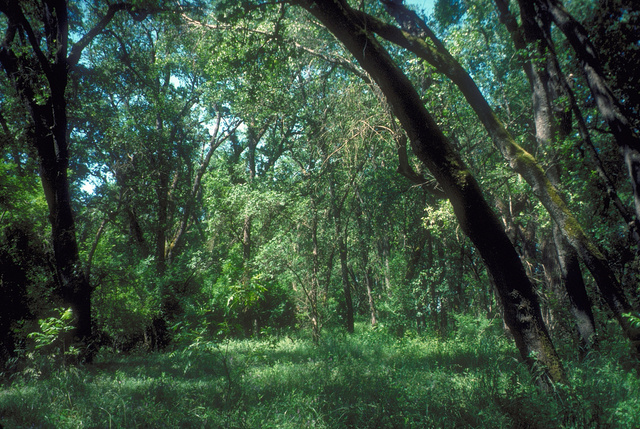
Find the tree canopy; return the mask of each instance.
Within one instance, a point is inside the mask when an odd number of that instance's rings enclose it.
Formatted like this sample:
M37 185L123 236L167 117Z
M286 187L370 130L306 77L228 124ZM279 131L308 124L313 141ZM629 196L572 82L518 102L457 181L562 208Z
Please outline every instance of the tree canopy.
M23 350L46 350L66 361L90 362L99 351L158 350L197 338L259 337L303 331L317 344L329 327L351 332L359 321L399 337L436 332L444 338L462 328L464 317L502 320L520 355L543 389L567 380L563 359L597 352L602 335L624 337L632 363L640 356L639 274L640 154L638 85L640 8L632 1L546 0L438 0L431 17L399 0L363 1L331 0L171 2L147 1L112 3L63 0L1 0L0 5L0 61L3 71L0 81L0 302L0 361L9 366Z

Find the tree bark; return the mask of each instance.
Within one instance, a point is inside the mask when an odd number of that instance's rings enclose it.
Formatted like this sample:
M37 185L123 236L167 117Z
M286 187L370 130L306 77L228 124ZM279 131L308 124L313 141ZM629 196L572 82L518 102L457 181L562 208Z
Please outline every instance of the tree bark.
M634 196L636 223L637 227L640 217L640 138L634 130L615 97L607 81L596 50L591 42L587 31L578 21L574 19L558 0L535 0L537 11L543 21L551 19L564 34L571 45L580 63L589 88L598 108L611 131L624 157L632 187Z
M595 280L602 295L618 322L622 327L626 337L631 341L634 352L640 354L640 328L633 327L623 315L633 310L625 296L617 279L604 255L588 237L565 203L559 192L551 182L533 156L518 145L495 114L470 76L448 52L430 46L425 41L399 29L358 11L353 11L354 15L365 25L368 31L372 31L392 42L413 52L433 65L439 71L451 79L459 88L489 133L493 141L509 164L511 168L522 176L532 188L533 192L545 207L568 241L576 250Z
M339 0L305 1L299 2L340 40L379 86L409 137L413 151L432 173L449 198L463 230L469 236L483 258L496 283L505 311L505 320L512 333L523 360L533 366L536 359L543 365L546 377L555 382L565 380L564 370L543 322L537 298L520 260L499 221L484 198L477 182L428 112L408 79L395 64L392 59L346 2Z
M331 178L330 188L330 192L332 207L332 213L334 221L335 236L337 241L338 255L340 262L342 286L343 286L345 327L349 333L354 333L354 316L353 301L351 291L351 284L349 278L349 273L347 256L346 229L342 224L342 211L347 192L339 202L335 190L335 185Z
M567 291L570 303L570 311L574 317L581 342L581 354L596 347L597 341L595 323L591 302L588 296L575 250L566 244L566 240L556 226L553 232L561 275L561 277Z
M554 154L556 138L562 139L565 134L561 128L562 117L558 118L553 109L554 95L558 96L564 92L562 88L558 87L560 78L557 58L545 35L550 33L548 25L538 20L535 15L533 3L520 1L520 11L523 23L524 41L520 41L517 28L508 27L516 46L520 49L524 49L527 43L536 46L537 52L534 61L525 61L524 67L530 81L537 144L543 152ZM582 276L577 253L563 235L558 225L554 224L553 235L562 281L569 298L570 310L576 321L577 329L581 340L580 355L597 344L595 322L591 306ZM561 184L561 171L556 163L548 167L548 178L555 187ZM501 1L497 1L501 9L501 17L510 13ZM555 77L550 71L556 71Z
M160 161L160 165L158 175L158 184L156 190L158 216L157 214L155 241L155 262L158 275L162 276L166 270L166 234L168 226L169 185L169 173L164 162ZM162 157L162 154L157 155Z
M379 243L381 257L383 261L384 285L384 290L387 294L391 293L392 286L391 283L390 255L390 247L389 239L386 233L383 233Z
M368 300L370 315L370 322L372 327L376 325L377 321L375 303L373 292L373 281L370 264L369 263L369 255L368 246L363 238L368 236L367 231L363 217L364 216L363 207L363 200L358 191L356 191L357 195L357 198L355 210L355 215L358 226L359 234L361 238L360 254L362 265L362 273Z
M312 267L311 289L308 296L309 306L309 315L312 326L312 337L314 344L318 344L320 339L321 325L320 315L318 305L320 267L319 258L320 259L318 241L318 212L315 201L316 200L311 200L313 210L311 230L312 242Z
M81 359L91 361L93 354L89 347L92 331L91 304L91 289L80 262L67 172L69 164L69 153L67 107L65 92L68 81L67 44L68 40L68 23L67 6L65 0L50 0L44 2L43 20L50 49L49 58L42 50L18 2L0 2L0 12L6 15L8 22L7 30L0 52L0 61L7 75L25 104L34 124L34 145L38 153L40 177L49 211L56 272L62 298L72 309L75 319L74 336L81 346ZM12 47L20 44L14 40L18 32L27 35L34 56L30 58L26 55L17 56ZM37 91L41 91L38 80L32 81L27 70L36 70L42 73L45 84L44 102L38 102Z

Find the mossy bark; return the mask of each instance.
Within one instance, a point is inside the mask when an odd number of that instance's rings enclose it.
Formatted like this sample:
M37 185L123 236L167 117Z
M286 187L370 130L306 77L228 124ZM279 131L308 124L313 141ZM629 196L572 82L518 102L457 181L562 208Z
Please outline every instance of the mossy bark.
M622 327L625 335L632 343L633 352L640 355L640 329L633 328L622 314L632 311L632 307L626 298L618 281L603 254L589 238L541 167L533 156L518 145L491 108L473 80L460 64L445 49L435 47L405 31L358 11L354 11L354 15L371 31L398 45L411 51L434 66L440 72L446 75L456 84L487 130L492 140L512 169L518 173L525 179L558 226L569 243L574 247L594 278L602 295L615 317Z
M339 0L307 1L299 2L340 40L380 87L407 134L414 152L439 182L450 200L463 231L469 236L481 255L496 284L504 310L505 321L513 335L522 358L532 366L536 360L543 365L545 376L554 381L564 381L565 377L562 365L549 337L533 287L517 254L498 219L486 201L477 182L425 108L413 86L384 49L369 33L346 2Z
M599 110L610 129L624 157L633 191L636 222L640 219L640 137L634 130L615 97L611 88L608 83L596 49L591 42L587 30L567 11L559 0L535 0L535 4L539 19L546 21L552 20L563 33L571 45L578 61L581 66L589 88Z
M550 33L550 26L536 19L534 3L519 1L524 40L518 27L507 26L516 48L524 51L527 43L536 47L534 60L523 60L523 68L529 80L532 93L532 103L537 143L542 152L555 156L555 141L564 139L568 132L567 126L561 126L566 120L566 107L562 109L557 108L559 95L563 93L563 89L559 83L565 77L560 75L559 65L550 41L544 36ZM584 283L577 253L563 234L557 222L553 228L553 235L561 277L569 299L570 310L576 322L576 326L581 340L580 355L597 345L595 322L590 301ZM554 187L561 184L562 171L556 162L549 166L546 175ZM496 1L500 8L501 16L511 15L505 2ZM511 23L516 20L503 20Z

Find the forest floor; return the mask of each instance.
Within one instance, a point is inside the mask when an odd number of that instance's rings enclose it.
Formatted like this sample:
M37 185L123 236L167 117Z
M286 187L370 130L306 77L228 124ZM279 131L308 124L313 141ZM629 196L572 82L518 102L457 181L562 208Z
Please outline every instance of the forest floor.
M602 344L609 350L580 362L565 359L571 384L545 393L534 386L530 372L518 361L513 344L495 324L468 320L466 325L448 338L406 336L399 340L386 333L360 325L354 335L325 331L320 345L314 345L309 339L284 336L257 339L208 341L195 337L189 346L176 346L169 352L123 356L103 351L92 365L57 367L42 358L0 387L0 425L4 428L236 428L619 428L640 428L640 381L635 371L622 369L623 345Z

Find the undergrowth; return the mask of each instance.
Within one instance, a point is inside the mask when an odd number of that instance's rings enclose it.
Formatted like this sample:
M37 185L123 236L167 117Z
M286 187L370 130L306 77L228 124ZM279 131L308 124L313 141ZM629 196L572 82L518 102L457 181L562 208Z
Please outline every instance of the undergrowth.
M467 323L465 329L446 339L431 337L407 337L397 339L382 331L374 331L361 325L354 335L326 331L319 346L304 338L274 337L249 340L210 341L200 337L169 352L131 356L101 353L94 364L82 367L70 366L45 371L25 370L3 386L0 395L0 424L5 428L131 428L135 427L170 428L466 428L640 428L640 381L635 373L623 369L617 357L603 352L582 362L566 361L571 384L546 393L536 388L527 369L519 363L511 342L494 326Z

